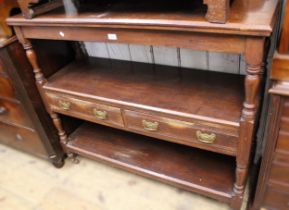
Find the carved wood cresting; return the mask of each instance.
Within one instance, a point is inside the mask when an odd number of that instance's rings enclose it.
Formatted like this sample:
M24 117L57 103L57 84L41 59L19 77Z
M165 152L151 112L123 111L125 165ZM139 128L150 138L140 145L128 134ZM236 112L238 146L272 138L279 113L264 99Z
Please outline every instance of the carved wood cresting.
M40 3L40 0L18 0L18 3L22 12L23 16L28 19L30 19L38 15L42 14L59 7L63 6L63 4L62 0L52 0L42 4L34 7L36 4Z
M226 23L229 14L230 0L206 0L202 1L207 5L208 9L206 14L206 18L209 22L216 23Z
M40 2L40 0L18 0L19 5L25 18L30 19L40 14L42 14L49 11L59 7L63 6L63 4L62 0L55 0L49 1L46 3L33 7L33 5L41 3ZM230 0L206 0L202 1L208 6L208 9L206 14L206 18L209 22L216 23L226 23L229 14Z

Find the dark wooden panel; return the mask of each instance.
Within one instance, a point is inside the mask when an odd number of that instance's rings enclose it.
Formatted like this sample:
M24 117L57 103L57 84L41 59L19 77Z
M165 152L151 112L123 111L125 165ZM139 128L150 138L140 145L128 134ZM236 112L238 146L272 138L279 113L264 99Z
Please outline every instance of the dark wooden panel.
M32 128L33 127L31 122L26 113L22 105L18 102L13 102L8 100L2 99L0 99L0 109L1 107L4 111L0 113L0 121L8 122L10 123L19 125Z
M123 61L114 61L103 59L90 58L86 61L74 62L58 72L50 78L44 89L55 91L62 93L67 93L98 100L104 101L126 107L134 107L173 115L181 117L186 117L238 128L241 115L242 103L244 98L243 85L244 80L243 76L210 72L188 69L180 69L176 67L158 66L153 67L151 64L134 63ZM76 79L79 82L75 83Z
M158 116L154 116L132 111L125 111L125 119L128 129L135 131L140 132L153 137L164 139L168 139L173 142L179 143L191 146L195 146L200 148L204 148L208 150L217 151L226 154L232 155L236 155L236 151L238 136L230 136L226 133L224 135L224 130L208 126L201 125L197 123L189 122L182 121L169 118L163 118ZM204 137L205 134L207 138Z
M35 131L29 129L21 128L0 122L0 134L1 132L0 138L0 142L21 150L27 152L46 158L47 153L44 148L39 138L39 137Z
M5 76L1 76L0 74L0 97L11 98L11 99L15 99L15 91L9 78Z
M224 156L170 143L154 140L150 138L98 125L88 124L84 124L71 135L68 144L64 145L67 150L98 160L104 161L118 167L146 176L170 183L183 188L196 192L221 200L226 201L231 198L235 176L235 162L234 158Z
M0 58L0 75L5 75L6 74L5 71L4 65L2 61L1 60Z

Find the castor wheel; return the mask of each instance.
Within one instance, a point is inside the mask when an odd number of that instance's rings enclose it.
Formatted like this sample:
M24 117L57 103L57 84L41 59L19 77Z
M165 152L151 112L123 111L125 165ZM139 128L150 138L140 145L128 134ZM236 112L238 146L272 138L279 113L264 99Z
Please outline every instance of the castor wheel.
M80 161L77 157L77 154L71 153L69 153L67 154L68 158L73 162L71 163L78 164L80 163Z
M62 159L61 157L61 159L54 161L51 163L57 168L62 168L63 167L65 162L63 157Z

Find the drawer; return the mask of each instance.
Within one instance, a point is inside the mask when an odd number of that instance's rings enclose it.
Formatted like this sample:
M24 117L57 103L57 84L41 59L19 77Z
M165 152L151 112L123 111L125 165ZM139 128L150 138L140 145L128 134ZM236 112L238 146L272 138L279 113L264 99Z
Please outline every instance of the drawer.
M276 183L284 187L285 185L288 186L289 184L289 165L288 163L289 159L287 156L281 155L277 155L277 158L275 155L275 159L272 165L271 171L270 178L269 177L271 183Z
M287 152L289 155L289 129L288 131L280 130L278 137L276 148L276 151Z
M139 113L134 111L130 111L126 110L124 114L128 129L135 131L142 134L178 143L210 150L227 154L231 155L235 155L236 151L238 137L234 136L225 135L212 129L212 128L199 125L195 123L187 122L175 119L166 118L162 117Z
M282 116L281 119L280 125L280 129L284 131L289 131L289 117L286 117Z
M268 187L265 194L264 199L264 204L265 206L271 208L269 209L288 210L289 208L289 193L283 192L275 189L271 187Z
M14 89L11 82L10 81L8 77L0 76L0 96L14 99L15 98L15 94Z
M39 137L38 136L34 131L27 129L14 126L10 125L0 122L0 143L2 143L20 150L34 154L41 156L47 156L44 148Z
M9 122L9 123L21 125L27 127L32 127L31 121L28 118L21 104L16 102L8 101L10 100L0 99L0 121Z
M51 93L47 93L47 99L49 103L51 109L56 112L66 115L93 122L101 124L109 125L113 125L119 127L124 127L124 125L120 108L110 106L97 102L93 102L66 95L62 95Z

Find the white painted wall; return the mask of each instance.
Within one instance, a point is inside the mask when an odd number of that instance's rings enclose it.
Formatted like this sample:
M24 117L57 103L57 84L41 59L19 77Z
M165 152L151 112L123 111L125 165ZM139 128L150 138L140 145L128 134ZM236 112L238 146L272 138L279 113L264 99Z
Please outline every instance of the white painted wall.
M145 46L139 45L106 43L90 42L85 42L84 44L86 49L89 56L115 59L133 61L166 65L172 66L176 66L188 68L198 69L237 74L245 74L245 65L243 56L236 54L221 53L213 52L199 51L195 51L187 49L171 48L167 47Z

